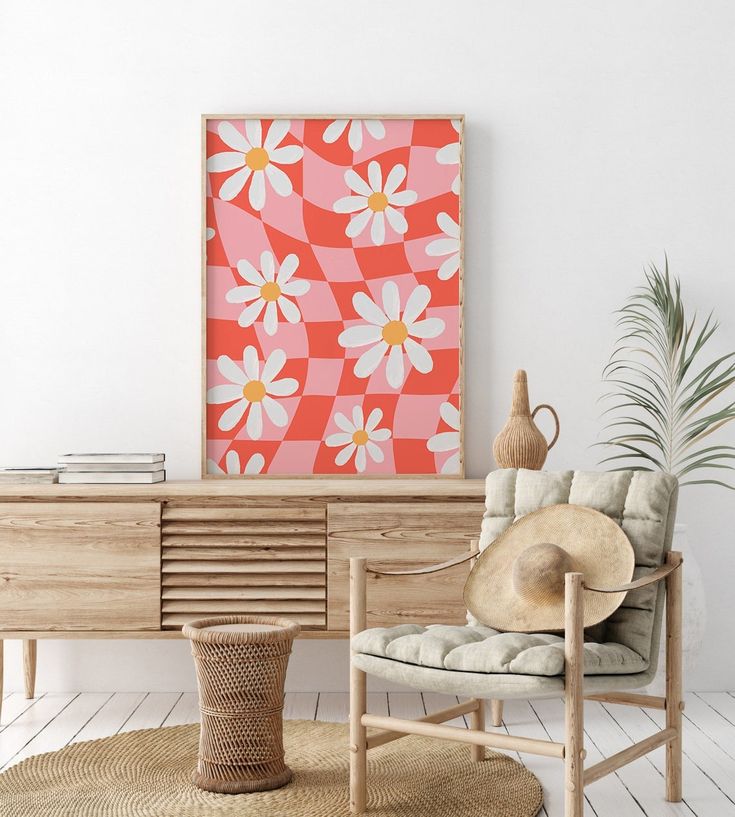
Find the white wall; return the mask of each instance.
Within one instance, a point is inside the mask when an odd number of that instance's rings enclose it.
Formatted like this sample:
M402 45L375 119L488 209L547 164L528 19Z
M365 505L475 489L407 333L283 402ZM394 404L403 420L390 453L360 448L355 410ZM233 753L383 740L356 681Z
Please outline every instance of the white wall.
M76 0L72 3L1 0L0 23L0 460L7 464L52 464L59 452L82 449L159 449L167 452L170 478L197 477L199 452L199 115L204 112L465 112L467 117L466 270L468 476L482 476L491 466L490 443L506 415L513 369L528 369L533 400L552 402L562 417L562 436L547 467L594 467L600 372L614 337L612 312L641 279L642 264L667 252L692 307L715 307L723 322L721 348L735 347L735 149L735 5L727 0L693 3L683 0L488 0L484 2L309 0L304 1ZM689 684L702 689L735 688L735 651L720 646L730 642L735 516L733 493L696 487L683 492L680 519L688 523L704 572L711 615L701 665ZM184 643L41 643L41 689L177 689L194 683ZM300 643L290 678L291 688L341 688L345 678L344 644ZM20 685L16 647L9 649L9 684Z

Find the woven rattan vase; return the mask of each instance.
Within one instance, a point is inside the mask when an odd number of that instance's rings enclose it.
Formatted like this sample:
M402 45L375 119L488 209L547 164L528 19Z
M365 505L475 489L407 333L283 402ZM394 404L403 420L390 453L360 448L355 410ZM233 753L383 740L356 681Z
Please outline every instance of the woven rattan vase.
M531 413L528 393L527 376L525 370L517 370L514 377L511 414L505 426L495 439L493 446L493 454L499 467L504 468L521 468L540 470L543 466L549 451L557 441L559 434L559 419L553 407L547 404L538 404ZM535 415L542 409L547 409L553 415L556 425L556 430L552 441L548 442L534 422Z
M192 780L200 788L213 792L234 794L275 789L291 781L291 771L284 762L282 715L285 677L293 640L300 631L299 624L286 619L256 616L230 616L193 621L183 627L183 634L190 639L196 668L200 699L201 723L198 765Z

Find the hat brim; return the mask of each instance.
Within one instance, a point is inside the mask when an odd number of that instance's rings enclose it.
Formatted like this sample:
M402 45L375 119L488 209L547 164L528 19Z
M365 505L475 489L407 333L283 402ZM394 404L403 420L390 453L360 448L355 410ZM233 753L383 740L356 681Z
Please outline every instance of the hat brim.
M620 526L604 514L583 506L560 504L538 510L519 519L490 544L478 558L465 584L464 599L467 609L483 624L502 631L525 632L551 632L564 630L564 594L535 599L531 602L517 593L513 588L512 574L514 559L527 547L543 543L551 543L563 548L571 557L574 571L584 574L585 584L595 587L610 587L630 582L635 566L635 555L632 545ZM626 593L600 593L583 590L583 627L590 627L608 618L623 603Z

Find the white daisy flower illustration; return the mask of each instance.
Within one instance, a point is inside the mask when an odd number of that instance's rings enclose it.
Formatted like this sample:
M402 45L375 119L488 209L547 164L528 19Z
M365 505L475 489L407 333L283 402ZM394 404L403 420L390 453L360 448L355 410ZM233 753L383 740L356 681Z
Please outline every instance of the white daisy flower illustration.
M345 348L353 348L370 344L371 348L362 353L354 367L355 377L367 378L376 370L387 352L386 378L391 388L398 389L403 384L405 376L403 353L405 351L412 366L421 373L427 373L433 369L433 361L429 352L413 338L434 338L442 334L446 324L441 318L428 318L417 320L430 301L431 293L426 285L418 285L408 297L403 314L400 314L400 298L398 288L394 281L387 281L382 288L382 310L365 292L358 292L353 297L353 305L356 311L367 323L349 327L339 334L338 343Z
M382 122L377 119L336 119L329 124L323 134L323 142L330 144L336 142L342 135L349 125L348 140L349 146L353 152L359 151L363 143L363 127L375 140L382 140L385 136L385 128Z
M253 475L260 474L265 464L265 460L262 454L258 453L252 454L242 470L239 456L237 452L233 450L229 450L226 455L225 460L225 469L221 468L216 461L210 458L207 461L207 473L220 476L227 475Z
M263 428L263 410L274 426L285 427L289 420L287 412L274 398L290 396L298 389L298 381L293 378L275 379L286 362L286 353L281 349L275 349L267 358L261 372L257 352L254 346L247 346L243 353L243 369L227 355L221 355L217 361L218 371L231 383L214 386L207 391L207 401L211 404L233 403L223 413L218 422L219 430L226 431L233 429L248 410L246 429L250 439L261 439Z
M447 237L436 239L429 243L426 248L426 254L430 256L448 256L441 264L438 271L438 279L443 280L448 280L458 271L460 263L460 226L446 212L440 212L437 216L436 221L438 226Z
M206 241L210 241L216 234L216 233L215 229L211 227L207 227L206 230Z
M355 466L357 471L361 473L365 471L367 463L367 454L374 462L381 463L384 459L384 453L377 443L388 440L392 434L388 428L376 428L384 413L378 408L373 409L365 422L363 410L360 405L356 405L353 409L351 422L344 414L337 412L334 416L335 423L342 431L329 435L325 441L326 446L343 448L335 457L335 464L343 467L355 454Z
M301 314L297 305L287 296L296 297L304 294L310 290L310 283L305 280L292 280L293 275L299 265L299 258L294 254L290 254L285 257L277 272L273 254L269 251L264 251L260 258L261 271L256 270L250 262L244 259L237 262L238 273L247 282L247 286L238 286L226 292L226 300L230 303L248 303L239 316L238 322L241 327L251 326L258 318L265 307L264 327L267 334L272 337L278 329L278 308L288 323L298 323L301 319Z
M460 161L460 143L457 141L448 144L439 149L436 154L436 160L439 164L446 165L455 164L459 165ZM454 194L459 195L460 191L460 177L459 171L452 183L451 189ZM460 125L459 120L451 120L451 124L455 130L459 135Z
M338 213L355 213L344 232L348 237L353 238L360 235L372 219L371 240L374 245L383 245L385 238L385 223L386 219L394 231L402 235L408 231L408 224L403 214L396 208L411 205L417 200L417 192L409 190L395 192L405 178L407 172L404 165L398 164L391 169L383 185L381 168L377 161L371 161L368 166L368 181L363 180L352 168L345 172L345 183L356 194L338 199L333 206L333 210Z
M229 202L242 191L248 179L252 176L249 192L249 201L254 210L261 211L266 201L266 177L274 191L282 197L289 196L293 190L292 184L286 173L276 165L281 164L294 164L303 157L303 148L296 145L277 147L289 131L290 120L279 119L273 121L264 140L262 136L262 122L256 119L247 119L245 123L245 137L231 122L223 121L218 125L218 135L232 150L213 155L207 161L207 170L211 172L222 172L236 170L220 187L219 198Z
M443 402L440 407L440 416L453 431L440 432L432 436L427 442L428 450L435 453L439 452L456 451L442 464L441 474L458 474L460 469L459 455L460 441L460 411L449 402Z

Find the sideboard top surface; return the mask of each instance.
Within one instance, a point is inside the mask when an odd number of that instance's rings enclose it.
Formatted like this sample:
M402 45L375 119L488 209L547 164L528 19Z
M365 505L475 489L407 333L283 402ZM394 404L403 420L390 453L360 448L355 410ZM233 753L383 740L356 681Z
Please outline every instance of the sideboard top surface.
M65 500L97 500L114 499L159 501L163 502L190 499L237 499L283 497L369 499L414 498L485 498L485 482L481 479L417 478L388 479L376 478L363 479L315 478L289 479L285 478L254 478L250 479L218 479L167 482L144 485L120 484L0 484L0 499Z

